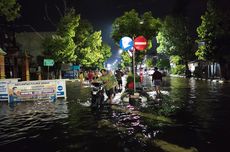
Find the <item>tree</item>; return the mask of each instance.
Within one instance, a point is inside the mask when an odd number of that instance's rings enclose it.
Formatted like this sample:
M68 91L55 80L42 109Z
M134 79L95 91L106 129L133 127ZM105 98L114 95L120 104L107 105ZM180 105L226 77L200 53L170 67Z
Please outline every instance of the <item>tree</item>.
M77 56L76 63L80 64L85 67L102 67L104 62L111 56L111 48L106 44L102 42L102 40L101 31L95 31L95 33L92 26L88 21L84 20L81 20L80 23L79 27L76 30L76 35L74 39L76 46L75 53Z
M123 53L121 55L121 65L123 69L126 67L130 67L132 62L132 61L128 52L127 51L123 51Z
M103 67L103 63L109 58L111 57L112 53L111 52L111 48L108 44L104 43L102 43L102 47L101 47L100 51L102 55L102 57L98 62L98 66L102 68Z
M75 48L76 48L73 40L69 37L62 37L58 35L52 35L52 37L48 38L46 38L44 43L43 45L45 49L44 55L49 58L54 59L55 62L58 63L67 63L74 62L76 58L76 56L74 53Z
M112 26L112 39L116 42L114 43L118 44L120 40L123 36L128 36L134 39L136 37L142 35L148 40L151 40L149 41L150 43L153 36L155 36L158 29L160 27L160 23L159 19L156 19L153 17L151 12L145 12L141 17L134 9L132 10L124 13L124 15L117 18L115 20ZM136 59L136 64L140 63L143 59L144 56L146 52L144 51L139 51L136 56L135 61Z
M230 72L228 72L230 69L230 55L229 51L230 43L230 30L229 32L230 25L229 12L223 12L220 8L216 7L218 6L216 2L217 1L213 1L209 0L207 4L207 10L204 15L201 16L202 24L197 28L198 38L197 42L200 44L197 51L196 52L196 56L200 59L215 62L219 62L221 66L221 69L222 75L225 79L229 79L230 77ZM227 67L226 69L224 68Z
M18 16L19 18L19 12L21 7L17 2L16 0L1 0L0 3L0 16L4 16L5 17L7 21L12 21L16 19Z
M169 59L165 58L159 58L157 61L156 66L161 69L169 69L170 68L170 64Z
M220 27L218 23L220 23L221 19L221 15L214 6L213 1L209 1L207 5L207 10L203 16L201 16L202 24L197 28L198 38L197 42L201 44L205 44L199 46L197 51L196 54L197 55L199 59L205 60L214 61L218 59L218 57L216 57L217 53L217 46L214 45L214 42L217 36L218 32L220 32Z
M171 16L167 16L162 23L162 27L160 28L160 32L158 33L157 40L159 44L158 48L157 49L158 53L163 53L170 56L173 55L181 56L182 62L186 67L186 70L188 70L188 62L191 60L195 59L195 43L193 35L192 37L192 32L190 24L188 20L188 18L180 16L175 17Z
M57 32L49 38L46 38L43 43L44 49L44 55L47 57L54 59L54 61L58 64L63 63L67 63L75 61L77 57L75 54L75 50L76 46L73 40L73 38L75 35L75 29L79 24L79 22L80 16L75 14L75 11L72 9L70 9L61 19L57 28Z
M171 73L174 74L184 74L185 69L186 71L185 67L186 69L185 65L181 64L182 60L182 58L181 57L177 55L174 55L170 57L171 62L173 65L172 70L171 68Z
M145 63L148 69L149 68L153 67L153 59L151 58L147 58L149 59L146 59Z

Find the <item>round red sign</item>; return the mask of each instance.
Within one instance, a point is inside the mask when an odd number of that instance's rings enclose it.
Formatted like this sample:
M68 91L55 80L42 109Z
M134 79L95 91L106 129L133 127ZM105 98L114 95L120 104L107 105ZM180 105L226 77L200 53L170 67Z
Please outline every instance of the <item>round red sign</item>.
M148 44L146 38L143 36L138 36L138 37L134 39L134 47L138 50L145 50L147 48Z

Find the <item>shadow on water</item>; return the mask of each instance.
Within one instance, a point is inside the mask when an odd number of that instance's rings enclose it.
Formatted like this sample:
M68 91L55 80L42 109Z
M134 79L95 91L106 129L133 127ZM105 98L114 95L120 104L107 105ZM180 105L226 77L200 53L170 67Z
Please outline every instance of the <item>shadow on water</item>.
M229 122L230 118L230 88L229 84L222 84L191 79L173 78L168 78L164 84L163 89L169 93L168 95L163 95L160 101L155 102L151 101L144 107L133 107L127 104L111 106L105 105L101 110L92 110L90 107L90 89L87 87L79 87L77 83L67 83L67 101L63 100L58 100L54 102L41 101L37 102L23 102L10 105L4 102L0 102L0 152L21 151L56 151L60 152L79 151L89 152L93 151L130 152L147 152L152 151L156 152L167 151L172 147L177 148L181 151L193 151L188 148L194 147L200 152L214 152L225 151L224 149L228 148L229 130L230 126ZM186 149L176 147L175 145L186 148ZM179 151L174 149L173 151Z

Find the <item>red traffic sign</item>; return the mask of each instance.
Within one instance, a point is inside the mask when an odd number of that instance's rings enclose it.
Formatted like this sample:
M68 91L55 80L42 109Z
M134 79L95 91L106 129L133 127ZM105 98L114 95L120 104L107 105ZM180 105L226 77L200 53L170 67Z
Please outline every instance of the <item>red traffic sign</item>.
M138 36L138 37L134 39L134 47L138 50L145 50L147 48L148 44L146 38L143 36Z

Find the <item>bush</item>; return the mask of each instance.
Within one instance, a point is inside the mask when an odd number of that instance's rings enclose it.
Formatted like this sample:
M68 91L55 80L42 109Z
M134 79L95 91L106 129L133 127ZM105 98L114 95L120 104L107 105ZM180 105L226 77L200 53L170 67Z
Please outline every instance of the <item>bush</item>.
M185 69L186 69L185 65L176 65L176 67L172 68L171 71L172 74L176 74L180 75L185 73Z

